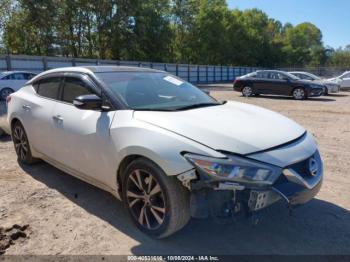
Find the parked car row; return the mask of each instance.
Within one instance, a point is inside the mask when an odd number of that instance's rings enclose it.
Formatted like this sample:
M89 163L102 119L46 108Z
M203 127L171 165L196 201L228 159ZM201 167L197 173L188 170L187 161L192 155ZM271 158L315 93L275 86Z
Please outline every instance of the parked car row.
M314 97L340 92L341 89L345 90L350 89L350 72L346 72L339 77L328 79L322 79L317 76L307 72L288 72L276 70L261 70L236 78L233 84L234 91L242 92L242 95L246 97L263 94L268 94L290 96L298 100L306 99L309 97Z

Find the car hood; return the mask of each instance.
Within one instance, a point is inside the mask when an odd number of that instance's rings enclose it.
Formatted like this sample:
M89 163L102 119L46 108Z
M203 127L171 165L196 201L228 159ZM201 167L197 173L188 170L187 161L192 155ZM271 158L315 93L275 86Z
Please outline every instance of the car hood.
M231 152L239 154L248 154L278 146L293 140L301 136L306 131L302 127L291 120L279 114L263 108L243 103L235 102L228 102L222 105L181 111L168 112L152 111L135 111L134 118L154 125L178 134L205 145L213 149Z

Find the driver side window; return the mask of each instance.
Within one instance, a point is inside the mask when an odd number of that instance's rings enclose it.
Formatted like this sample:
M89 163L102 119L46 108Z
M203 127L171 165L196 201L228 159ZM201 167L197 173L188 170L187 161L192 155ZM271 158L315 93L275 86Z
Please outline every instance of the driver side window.
M62 94L62 101L69 103L73 103L73 100L77 97L83 95L93 94L94 93L88 85L84 82L78 78L70 77L66 77L64 83Z

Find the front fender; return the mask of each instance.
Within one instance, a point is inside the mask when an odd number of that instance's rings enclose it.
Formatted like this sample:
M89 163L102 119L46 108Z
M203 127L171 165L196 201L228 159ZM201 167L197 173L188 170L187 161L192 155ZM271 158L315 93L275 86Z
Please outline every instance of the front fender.
M215 157L225 157L224 155L210 148L175 133L142 121L137 120L133 118L123 124L123 117L120 117L117 111L117 113L111 127L111 138L117 149L118 153L117 165L119 166L121 162L125 157L133 155L141 155L151 160L161 167L166 174L170 176L177 175L193 168L193 166L182 156L181 152L188 152Z

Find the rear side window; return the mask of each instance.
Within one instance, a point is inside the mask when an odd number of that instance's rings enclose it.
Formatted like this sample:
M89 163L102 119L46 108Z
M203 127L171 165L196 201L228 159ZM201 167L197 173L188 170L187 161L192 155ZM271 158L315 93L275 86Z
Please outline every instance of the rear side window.
M257 78L266 79L268 78L268 72L258 72L257 74Z
M65 84L64 84L62 100L69 103L73 103L73 100L78 96L91 94L93 93L89 87L88 85L87 85L81 80L77 78L70 77L66 77L68 78L65 78Z
M59 88L61 80L61 78L57 77L53 77L55 78L44 79L42 80L36 85L37 93L41 96L53 99L57 99L58 97Z

